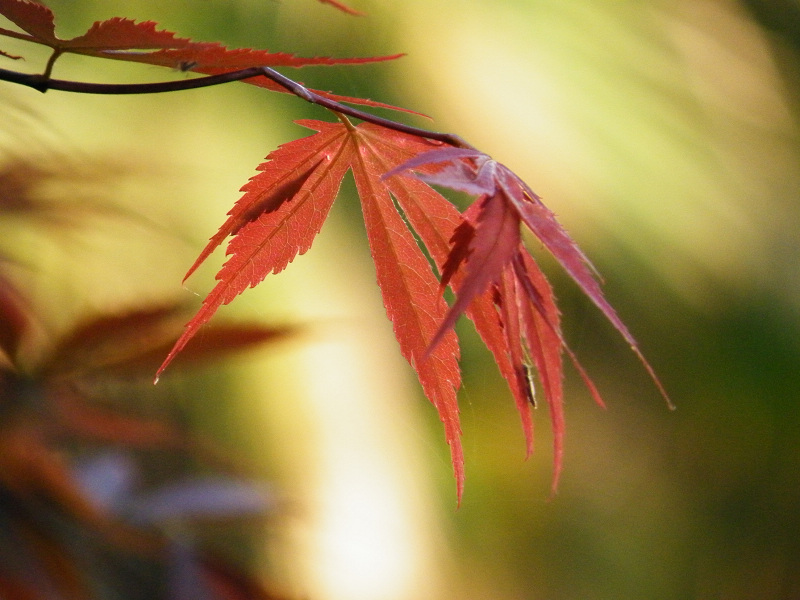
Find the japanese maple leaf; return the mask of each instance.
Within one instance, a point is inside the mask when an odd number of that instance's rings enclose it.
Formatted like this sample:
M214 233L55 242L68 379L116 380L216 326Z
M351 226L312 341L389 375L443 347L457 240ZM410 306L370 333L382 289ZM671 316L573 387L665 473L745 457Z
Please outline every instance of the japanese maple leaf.
M420 203L411 210L426 210L422 201L435 191L423 182L399 178L389 185L380 179L384 173L418 153L437 146L419 138L366 123L354 126L348 122L299 121L303 125L317 131L315 135L285 144L269 155L257 174L243 188L244 194L229 213L229 217L188 272L187 278L207 256L229 236L233 236L227 247L228 260L216 276L218 281L159 370L158 376L217 309L270 274L280 272L298 255L308 250L326 218L346 173L352 170L361 201L370 246L385 307L404 356L416 370L425 393L437 408L450 446L459 497L463 489L463 460L456 394L460 381L458 340L452 331L442 336L435 349L429 349L448 308L439 291L439 283L421 249L395 207L392 196L405 208L407 203ZM444 228L450 230L454 221L449 214ZM425 197L415 195L422 187Z

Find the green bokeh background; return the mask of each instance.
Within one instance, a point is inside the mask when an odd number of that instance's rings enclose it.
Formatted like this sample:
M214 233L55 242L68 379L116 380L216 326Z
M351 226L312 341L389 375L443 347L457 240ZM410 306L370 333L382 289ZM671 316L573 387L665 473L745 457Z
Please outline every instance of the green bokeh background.
M800 66L800 5L790 0L654 0L645 2L582 0L424 0L392 1L352 0L367 17L348 17L312 0L178 0L171 2L51 2L62 38L78 35L93 21L119 15L153 21L186 37L309 55L355 56L407 52L397 63L304 70L297 78L317 88L394 103L430 114L435 128L460 134L521 174L555 211L605 277L605 290L669 390L677 410L669 411L622 340L547 256L540 256L560 299L567 339L599 386L608 409L595 407L574 371L567 374L567 446L560 492L549 498L549 434L545 410L537 411L537 453L527 463L511 397L468 324L463 324L465 389L461 395L468 478L464 503L457 511L438 420L417 390L412 401L424 428L411 439L424 443L433 490L428 500L443 538L441 599L800 599L800 140L798 133ZM81 164L82 156L122 162L141 173L111 187L114 202L158 225L94 240L104 253L76 253L68 278L62 262L42 252L36 289L44 306L59 305L67 314L124 304L134 298L178 294L182 273L267 151L303 133L290 120L327 115L297 100L240 85L153 98L78 98L13 89L7 83L0 96L10 107L3 147L6 154L48 155ZM304 277L348 278L348 268L369 272L369 257L356 200L339 201L325 244L337 251L301 268ZM215 407L208 419L227 413L230 428L272 457L268 471L280 481L289 436L276 425L266 441L247 423L247 408ZM106 65L67 57L57 76L94 80L155 80L175 76L153 67ZM269 320L290 315L276 287L241 298L242 310ZM213 274L211 268L189 286L199 294L208 289ZM35 71L35 53L28 53L23 69Z

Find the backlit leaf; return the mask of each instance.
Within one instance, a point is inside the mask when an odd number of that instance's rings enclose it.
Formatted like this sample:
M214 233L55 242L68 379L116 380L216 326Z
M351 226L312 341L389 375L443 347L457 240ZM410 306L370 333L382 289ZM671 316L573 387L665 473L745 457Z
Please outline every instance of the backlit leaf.
M284 145L268 156L259 173L242 189L245 193L229 214L229 218L201 255L199 262L227 237L233 235L226 252L230 257L216 277L219 282L206 299L159 370L159 376L169 363L219 307L272 273L280 272L296 255L307 251L323 223L346 172L352 169L361 199L372 253L385 305L403 354L416 371L426 394L438 410L450 447L459 496L463 487L463 464L456 392L460 384L457 340L452 332L428 355L435 334L448 309L439 291L439 284L422 252L394 206L391 195L407 200L409 184L399 179L389 185L380 178L384 173L414 154L406 146L431 146L413 137L369 124L330 123L302 120L303 125L318 130L317 134ZM274 190L288 190L295 194L276 194Z

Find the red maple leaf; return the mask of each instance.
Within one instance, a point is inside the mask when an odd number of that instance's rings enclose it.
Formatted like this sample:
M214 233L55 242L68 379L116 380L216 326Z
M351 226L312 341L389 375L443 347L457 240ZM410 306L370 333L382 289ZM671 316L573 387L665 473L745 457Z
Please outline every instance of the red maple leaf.
M228 260L217 275L217 283L159 370L159 375L203 324L207 322L221 305L227 304L246 289L257 284L268 274L281 271L298 255L308 250L326 218L345 174L352 170L362 203L369 241L386 309L403 354L415 369L426 394L435 405L444 424L460 496L463 485L463 455L461 447L456 391L460 384L457 338L453 333L446 334L435 349L429 352L435 334L448 309L439 291L439 283L417 243L394 206L392 195L403 205L419 201L415 191L424 187L426 195L436 194L429 186L413 179L399 178L388 184L380 179L384 173L421 151L437 147L432 142L369 124L331 123L316 121L300 121L302 125L317 130L317 134L285 144L269 155L256 176L243 188L244 194L229 213L229 218L201 254L189 274L229 235L234 235L227 248ZM443 224L448 229L454 221L449 218Z

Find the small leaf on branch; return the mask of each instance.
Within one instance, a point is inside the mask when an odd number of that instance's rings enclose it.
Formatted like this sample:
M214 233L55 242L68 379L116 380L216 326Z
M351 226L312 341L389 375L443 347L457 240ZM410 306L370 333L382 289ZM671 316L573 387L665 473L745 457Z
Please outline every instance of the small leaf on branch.
M48 8L41 4L27 0L4 0L0 5L0 14L12 22L25 32L31 36L32 40L48 45L58 42L55 36L54 14ZM16 36L14 32L0 28L0 34Z
M353 65L397 59L403 54L373 57L342 58L320 57L300 57L292 54L247 48L231 49L218 43L194 42L190 39L177 37L173 32L157 29L157 24L151 21L140 22L118 17L95 23L83 35L64 41L55 35L54 14L45 6L25 0L3 0L0 4L0 14L15 23L25 34L0 28L0 35L5 35L48 46L55 51L51 63L62 53L72 53L101 58L148 64L212 75L227 73L252 67L301 67L313 65ZM397 107L359 98L342 97L326 92L316 93L337 101L394 109ZM285 93L285 88L262 76L243 80L250 84ZM342 11L360 14L337 2L330 2ZM52 64L47 71L49 75Z

